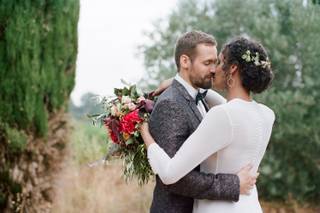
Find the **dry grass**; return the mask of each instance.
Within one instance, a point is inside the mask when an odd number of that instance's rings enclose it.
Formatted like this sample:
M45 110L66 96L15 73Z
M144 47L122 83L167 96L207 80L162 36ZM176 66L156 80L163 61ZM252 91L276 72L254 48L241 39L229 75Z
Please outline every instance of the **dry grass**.
M138 212L136 213L148 212L151 200L153 186L153 182L141 187L134 181L127 184L121 176L122 171L118 161L105 167L87 168L89 167L75 168L65 168L56 184L56 197L55 202L53 205L53 212L60 213L89 212L99 213Z
M52 212L57 213L73 213L77 212L96 213L111 213L126 212L139 213L148 212L151 200L154 183L150 183L144 186L139 186L135 180L126 183L122 177L122 167L120 161L112 161L106 166L101 165L91 168L86 165L88 163L98 159L106 153L106 133L104 128L93 127L90 123L83 123L74 121L73 124L74 129L68 149L69 150L63 167L55 182L55 195Z
M105 151L104 144L97 136L103 137L105 133L102 128L100 132L91 126L80 124L75 124L75 130L69 147L70 153L65 162L64 167L58 175L55 184L55 197L51 212L58 213L73 213L77 212L96 213L117 213L121 212L140 213L149 212L154 182L141 187L134 181L126 183L122 177L121 161L113 161L107 166L99 166L92 168L85 166L85 164L102 156ZM261 202L265 213L313 213L320 212L320 209L304 208L293 205L271 203Z

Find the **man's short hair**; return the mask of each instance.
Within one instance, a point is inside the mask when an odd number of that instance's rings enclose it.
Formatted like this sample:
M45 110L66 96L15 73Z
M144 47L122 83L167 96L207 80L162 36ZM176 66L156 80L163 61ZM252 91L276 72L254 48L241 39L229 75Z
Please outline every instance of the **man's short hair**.
M180 69L180 59L181 55L186 55L190 57L192 61L193 60L196 54L196 48L198 44L208 44L216 47L217 43L213 36L201 31L191 31L183 34L178 40L176 44L175 51L175 62L177 67L178 73Z

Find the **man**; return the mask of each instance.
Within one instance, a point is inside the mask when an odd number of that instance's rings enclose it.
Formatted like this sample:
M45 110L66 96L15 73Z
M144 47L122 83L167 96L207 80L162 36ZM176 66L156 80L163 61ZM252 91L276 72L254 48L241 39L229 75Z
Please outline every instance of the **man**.
M205 89L211 88L212 84L212 79L217 59L217 54L216 41L212 36L202 32L196 31L192 31L181 36L177 42L175 52L175 60L178 72L171 86L164 92L160 95L151 115L149 123L150 131L155 140L167 153L172 158L182 144L192 133L197 127L208 109L203 94L199 93L200 88ZM176 183L169 185L164 185L157 175L156 180L156 185L154 191L151 209L151 213L185 213L192 212L194 199L226 200L233 201L238 201L240 193L247 193L255 182L255 176L251 176L249 172L250 167L248 166L242 170L236 175L232 174L206 174L200 172L199 166L192 171Z

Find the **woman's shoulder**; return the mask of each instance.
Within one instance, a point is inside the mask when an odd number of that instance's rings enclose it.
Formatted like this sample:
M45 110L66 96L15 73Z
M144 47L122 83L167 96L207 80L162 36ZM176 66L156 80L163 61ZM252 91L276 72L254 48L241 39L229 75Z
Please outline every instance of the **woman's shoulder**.
M275 119L275 114L273 110L269 107L264 104L260 103L258 103L259 106L267 117L269 117L273 122Z
M237 110L237 109L239 106L237 102L235 101L230 101L222 104L218 105L217 105L211 108L208 113L213 114L225 114L229 115L231 112L232 111Z

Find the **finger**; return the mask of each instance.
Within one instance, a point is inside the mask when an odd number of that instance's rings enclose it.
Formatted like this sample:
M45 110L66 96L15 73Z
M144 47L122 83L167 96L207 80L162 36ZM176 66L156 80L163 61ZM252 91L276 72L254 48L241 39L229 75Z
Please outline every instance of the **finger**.
M239 170L238 173L245 170L249 170L250 168L250 164L248 164L246 165Z
M152 96L157 96L158 95L160 90L158 89L160 88L158 88L154 90L152 94Z
M253 167L254 166L250 163L246 165L243 169L247 170L251 170Z
M250 177L251 179L255 179L256 181L257 177L258 179L259 173L255 173L257 174L251 174Z
M250 162L247 166L247 169L250 170L254 167L253 166Z
M156 96L156 90L153 91L148 94L149 98L150 97Z
M250 182L254 184L256 183L256 179L254 178L252 178Z

